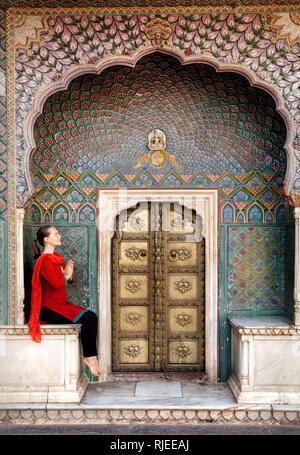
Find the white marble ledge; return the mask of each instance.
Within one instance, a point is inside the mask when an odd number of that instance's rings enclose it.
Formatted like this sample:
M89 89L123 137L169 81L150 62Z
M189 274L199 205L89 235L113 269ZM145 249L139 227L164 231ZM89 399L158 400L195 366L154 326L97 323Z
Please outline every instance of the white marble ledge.
M300 335L300 326L295 326L288 318L281 316L231 316L228 318L230 326L241 335L270 335L274 336L279 335Z
M59 334L63 335L68 334L79 333L81 329L81 324L62 324L58 325L48 324L41 324L41 335L55 335ZM28 325L0 325L0 335L12 335L16 336L20 335L29 335L29 330Z

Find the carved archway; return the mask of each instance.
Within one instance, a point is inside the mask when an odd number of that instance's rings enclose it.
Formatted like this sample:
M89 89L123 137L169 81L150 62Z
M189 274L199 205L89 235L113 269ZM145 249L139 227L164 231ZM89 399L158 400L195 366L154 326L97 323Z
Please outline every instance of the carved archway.
M24 122L24 131L26 142L28 145L24 155L24 170L28 191L27 197L23 201L23 205L26 206L35 193L30 164L30 158L35 149L35 143L33 135L33 130L36 119L42 111L44 103L49 96L56 92L61 91L66 89L72 80L85 74L99 74L109 67L120 65L128 66L133 68L142 57L158 52L163 54L172 56L179 60L182 65L189 65L195 63L200 63L211 66L218 72L230 72L238 74L246 78L250 85L265 91L274 99L276 106L276 111L282 118L286 126L287 133L285 143L283 147L287 156L287 166L284 183L286 195L289 195L292 189L293 180L296 170L296 162L292 145L295 137L295 126L290 112L286 109L282 95L273 85L256 77L252 71L244 65L222 63L210 55L192 55L188 56L169 46L154 46L138 50L132 57L127 55L107 57L104 61L100 61L97 65L79 65L74 69L70 70L59 82L54 82L41 92L37 97L33 108L27 117Z

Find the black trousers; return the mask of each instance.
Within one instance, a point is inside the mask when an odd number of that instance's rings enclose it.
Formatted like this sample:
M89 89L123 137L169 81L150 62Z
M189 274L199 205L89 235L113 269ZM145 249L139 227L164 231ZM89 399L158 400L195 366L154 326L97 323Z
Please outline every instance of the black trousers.
M97 356L97 352L96 341L97 334L98 318L96 314L88 309L76 322L76 324L81 324L81 340L83 351L83 356L88 357ZM40 315L40 321L50 324L73 324L73 322L67 318L46 307L42 307Z

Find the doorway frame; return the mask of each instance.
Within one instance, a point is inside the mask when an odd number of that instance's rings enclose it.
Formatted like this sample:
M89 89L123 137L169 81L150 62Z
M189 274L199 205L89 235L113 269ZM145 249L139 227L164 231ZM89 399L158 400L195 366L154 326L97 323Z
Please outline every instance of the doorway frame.
M98 316L99 320L98 331L98 351L101 373L98 379L99 383L112 380L112 296L111 288L112 268L112 239L114 235L116 219L122 210L131 208L142 202L174 202L193 210L202 218L203 226L203 235L205 239L205 374L209 382L217 382L219 367L219 353L218 349L219 331L219 189L177 188L144 188L140 189L130 188L123 188L113 189L99 188L97 192L96 211L96 217L98 252Z

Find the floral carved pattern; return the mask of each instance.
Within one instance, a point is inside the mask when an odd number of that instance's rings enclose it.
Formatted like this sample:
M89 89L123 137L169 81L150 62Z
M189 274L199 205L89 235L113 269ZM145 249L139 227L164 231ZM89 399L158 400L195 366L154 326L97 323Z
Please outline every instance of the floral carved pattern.
M179 326L184 327L192 323L193 319L194 318L190 315L184 312L175 316L176 322Z
M127 323L133 326L134 326L140 322L142 318L142 315L136 312L131 312L126 315L125 320Z
M185 261L191 258L192 256L192 254L190 250L184 247L183 247L179 249L174 249L170 251L169 255L169 259L173 262L177 261L177 260L181 261Z
M125 282L125 286L126 290L127 290L133 294L134 294L140 290L141 288L141 283L140 281L135 279L132 279Z
M154 42L156 45L160 45L162 41L164 41L168 39L172 31L170 24L166 21L159 18L155 18L155 19L147 23L145 30L145 31L147 38Z
M138 357L141 353L142 349L143 348L135 344L130 344L132 345L129 345L124 348L125 354L133 358L134 358Z
M139 249L135 247L130 247L132 248L127 248L125 251L125 256L129 258L130 260L135 261L144 261L145 257L146 259L147 254L146 250L142 249Z
M181 344L175 350L176 355L181 359L186 359L190 354L191 356L192 351L191 350L187 345Z
M177 281L173 284L175 284L176 291L177 290L182 294L183 294L187 292L192 289L192 283L189 281L185 279L181 279L183 280Z

